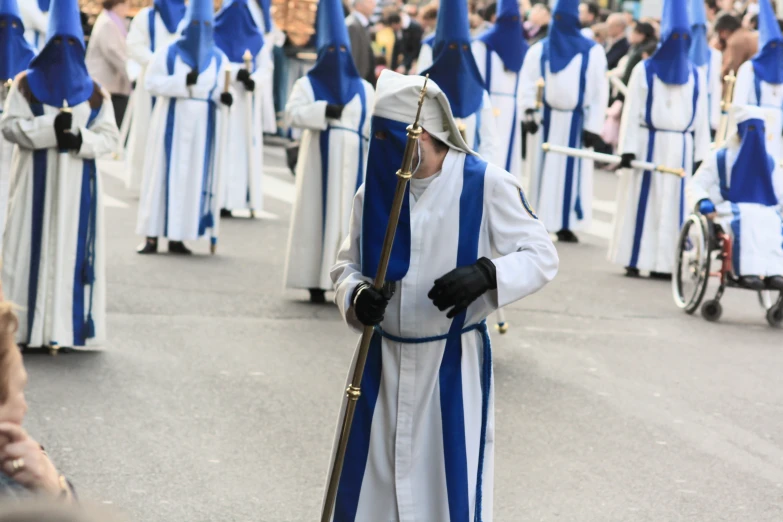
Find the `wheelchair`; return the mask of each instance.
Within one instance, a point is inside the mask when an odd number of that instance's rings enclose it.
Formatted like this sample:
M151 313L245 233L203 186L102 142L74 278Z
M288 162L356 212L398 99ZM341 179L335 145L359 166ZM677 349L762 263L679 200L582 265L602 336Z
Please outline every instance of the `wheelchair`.
M692 314L701 306L701 315L708 321L714 322L719 320L722 314L722 308L720 301L726 288L745 288L734 274L732 267L732 242L730 236L719 225L699 214L691 214L685 222L680 233L677 246L676 269L672 282L675 303L688 314ZM758 291L759 303L766 312L766 319L770 326L780 328L783 323L783 292L764 290ZM719 280L719 287L713 299L702 302L707 291L709 280L713 277ZM717 265L717 270L712 270L713 263ZM777 299L772 298L777 293Z

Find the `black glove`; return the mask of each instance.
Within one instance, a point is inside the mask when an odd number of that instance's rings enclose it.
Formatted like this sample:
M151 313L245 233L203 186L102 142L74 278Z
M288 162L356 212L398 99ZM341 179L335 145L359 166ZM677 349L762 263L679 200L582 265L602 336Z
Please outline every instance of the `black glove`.
M244 83L250 80L250 73L247 69L243 68L237 72L237 73L236 77L237 81Z
M131 89L134 90L135 90L137 85L137 81L135 80L131 82Z
M72 124L72 113L68 112L62 111L55 117L53 126L56 134L58 135L63 133L71 128Z
M702 164L702 161L696 161L698 162L694 162L693 169L693 174L695 174L699 169Z
M249 92L254 92L255 86L255 81L251 79L248 79L248 80L244 82L245 89Z
M621 162L618 168L624 168L628 169L632 168L631 163L636 160L636 155L632 153L623 153L621 156Z
M233 97L230 92L222 92L220 98L221 103L222 103L228 107L231 107L233 103Z
M380 324L383 320L385 312L389 302L395 291L395 284L388 282L380 290L376 290L373 286L368 283L360 283L355 289L351 299L354 312L358 320L363 324L367 326L374 326Z
M336 119L340 119L343 111L344 107L343 105L327 104L325 114L327 118Z
M525 112L525 118L523 122L523 131L531 135L535 135L538 131L539 127L540 126L536 123L533 109L527 109Z
M198 71L194 69L189 72L186 76L186 85L189 86L194 85L196 84L198 79L199 73Z
M592 148L594 149L603 145L604 143L603 139L598 135L587 130L583 130L582 135L582 142L584 148Z
M481 257L475 264L457 268L435 281L434 286L427 295L441 312L451 308L447 315L449 319L466 310L469 305L488 290L497 289L496 269L493 263L485 257Z
M54 126L58 149L61 151L73 150L77 151L81 148L82 140L80 133L72 134L70 130L72 123L72 114L69 112L60 112L55 118L53 126Z

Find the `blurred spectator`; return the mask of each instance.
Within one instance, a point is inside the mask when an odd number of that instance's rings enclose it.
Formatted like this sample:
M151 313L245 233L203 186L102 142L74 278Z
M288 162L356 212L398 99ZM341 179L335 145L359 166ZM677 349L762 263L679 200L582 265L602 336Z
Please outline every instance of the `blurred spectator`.
M424 31L423 38L427 37L434 33L437 21L438 5L437 3L433 2L422 8L419 14L419 23Z
M376 4L376 0L353 0L352 10L351 14L346 19L346 23L350 40L352 53L355 65L361 77L369 82L375 86L375 57L371 46L370 27L370 22L369 17L373 14Z
M582 34L589 39L594 39L594 34L591 26L595 25L599 21L600 9L597 3L592 0L587 0L580 3L579 8L579 19L582 26Z
M20 351L14 340L18 324L18 320L11 304L4 301L0 303L0 472L0 496L7 497L24 496L25 492L46 495L66 501L72 500L73 493L69 483L58 471L40 444L30 437L21 426L28 409L24 391L27 384L27 376Z
M551 21L551 10L546 4L538 3L531 8L526 25L527 34L529 35L529 43L532 45L537 42L548 36L549 25Z
M650 46L655 47L658 42L656 31L653 26L645 22L638 22L633 29L629 41L630 47L627 61L622 79L623 84L628 85L632 71L643 59L644 50ZM618 99L622 100L623 96L618 94Z
M607 21L607 62L608 70L612 70L617 67L622 57L626 55L630 48L630 44L626 36L626 21L624 15L620 13L615 13L610 15Z
M121 519L102 511L73 506L66 507L59 503L42 502L40 499L33 502L27 502L20 504L6 504L0 508L0 522L116 522Z
M757 34L742 27L738 18L730 13L721 13L715 23L714 30L718 38L718 47L723 53L723 59L722 76L727 75L731 71L737 72L741 65L755 55L758 49L758 36Z
M756 31L758 28L758 14L752 14L749 12L744 15L742 19L742 27L751 31Z
M385 54L388 67L397 72L404 74L410 73L414 62L418 56L423 38L423 28L407 14L397 7L393 6L383 10L383 22L391 34L391 46ZM376 43L385 48L389 45L381 41L383 36L380 31L376 36Z
M88 72L92 78L110 93L115 115L117 126L120 127L126 110L131 90L131 86L126 69L127 57L126 37L128 32L126 22L129 7L128 0L103 0L103 10L97 18L91 34L85 57L85 62Z
M591 27L592 33L592 39L602 47L606 48L608 34L607 29L607 23L596 23Z
M717 18L719 11L718 6L716 0L705 0L705 4L707 17L707 20L710 26L712 26ZM708 26L708 30L710 29Z

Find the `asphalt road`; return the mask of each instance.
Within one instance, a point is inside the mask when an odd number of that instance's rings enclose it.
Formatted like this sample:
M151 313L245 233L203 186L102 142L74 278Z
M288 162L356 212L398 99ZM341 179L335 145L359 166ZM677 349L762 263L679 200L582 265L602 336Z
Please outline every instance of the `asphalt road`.
M107 214L110 342L104 352L25 356L30 378L28 428L44 445L84 498L112 505L139 522L315 521L317 517L342 390L355 338L341 322L335 306L310 306L303 292L285 292L281 284L293 180L283 167L282 151L269 149L265 219L223 221L219 255L210 257L206 243L192 245L199 254L187 259L165 255L143 257L135 254L136 200L120 181L121 164L102 165L109 199ZM769 329L754 295L733 289L724 298L724 320L714 325L676 310L668 283L628 279L606 261L606 239L612 217L615 177L602 173L596 182L598 223L579 245L560 245L561 273L547 289L507 310L513 330L494 339L497 414L495 494L496 521L640 522L699 521L783 521L783 332Z

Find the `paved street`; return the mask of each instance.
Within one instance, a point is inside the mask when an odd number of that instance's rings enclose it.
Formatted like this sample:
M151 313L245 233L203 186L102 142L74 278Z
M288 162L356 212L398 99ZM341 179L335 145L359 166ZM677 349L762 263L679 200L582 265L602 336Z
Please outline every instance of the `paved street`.
M223 220L218 256L209 257L207 242L190 244L198 254L190 258L135 255L136 198L123 187L121 164L102 164L107 195L109 343L104 352L26 356L30 376L28 425L85 498L112 504L138 522L316 521L342 389L356 339L341 322L336 307L309 305L305 293L282 290L283 259L294 188L280 149L267 148L266 207L262 220ZM495 521L636 522L704 521L761 522L783 520L783 332L770 329L754 294L730 289L723 301L725 318L717 325L686 315L674 307L669 283L627 279L605 260L617 178L603 172L596 181L596 224L580 245L558 245L562 269L548 289L508 310L511 332L493 339L496 391Z

